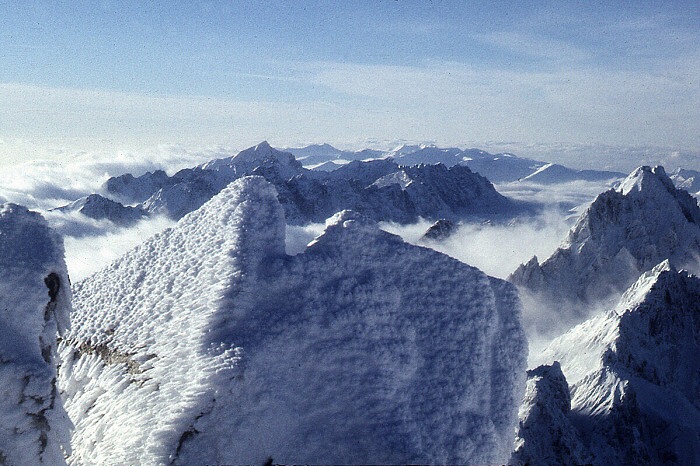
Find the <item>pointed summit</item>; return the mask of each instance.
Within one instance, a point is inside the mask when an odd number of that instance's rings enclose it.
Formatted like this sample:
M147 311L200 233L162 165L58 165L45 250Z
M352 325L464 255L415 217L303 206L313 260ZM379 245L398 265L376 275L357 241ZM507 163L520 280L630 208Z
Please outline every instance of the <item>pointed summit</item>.
M300 254L286 257L283 211L274 188L258 176L238 179L196 211L182 218L177 225L139 246L102 271L75 285L74 327L63 341L61 376L69 412L76 421L71 464L195 464L203 461L220 464L260 464L270 456L281 463L334 464L397 464L401 463L452 464L502 463L507 459L524 382L526 343L519 319L521 308L515 287L436 251L411 245L383 230L363 215L344 210L332 218L323 234Z
M579 438L594 456L593 464L700 464L700 458L700 289L700 278L683 271L677 271L666 260L643 275L628 289L620 303L613 309L589 319L555 340L542 352L535 357L535 363L560 362L562 371L571 385L571 415L567 415L569 421L579 432ZM529 460L538 464L545 459L548 445L540 445L545 436L520 436L521 449ZM521 409L521 425L530 423L527 418L539 415L537 411ZM551 440L550 450L557 445Z
M611 306L620 295L640 274L666 259L674 266L681 268L692 266L692 258L700 253L700 210L696 200L684 190L676 189L662 167L640 167L627 177L618 188L600 194L578 220L560 247L540 265L532 261L520 267L511 275L510 280L543 301L559 308L570 309L569 315L559 313L564 320L581 321L586 317L585 310L589 304L604 302Z

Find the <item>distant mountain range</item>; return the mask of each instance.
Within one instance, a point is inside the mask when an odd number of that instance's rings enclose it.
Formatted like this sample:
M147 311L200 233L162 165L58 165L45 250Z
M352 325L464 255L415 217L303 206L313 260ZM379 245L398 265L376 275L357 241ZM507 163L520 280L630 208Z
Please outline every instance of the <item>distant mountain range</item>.
M331 172L308 170L290 153L277 150L265 142L241 152L233 157L214 160L197 167L181 170L170 177L160 170L137 177L127 174L109 179L103 186L103 195L92 195L56 210L64 212L79 212L95 219L107 218L118 224L127 225L145 215L164 214L173 219L178 219L198 208L233 181L243 176L254 175L262 176L276 187L288 223L297 225L323 221L338 211L351 209L375 220L411 223L421 218L432 220L445 219L456 220L485 217L503 217L517 215L532 208L526 204L513 201L499 194L487 179L473 172L467 166L436 164L402 165L392 158L349 162Z
M376 220L410 223L422 218L430 220L446 219L454 221L480 217L501 218L518 215L533 208L505 198L495 190L489 179L499 182L527 181L540 184L552 184L573 181L612 181L625 175L614 172L577 170L506 154L493 155L476 149L440 148L433 146L403 146L388 152L369 150L353 152L339 150L327 144L280 151L264 142L230 157L213 160L196 167L184 169L170 176L163 171L153 171L137 177L127 174L108 179L101 191L56 209L62 213L77 212L97 220L107 219L119 225L129 226L148 215L163 214L175 220L198 208L235 179L249 175L261 175L276 187L289 224L300 224L323 221L338 210L351 209Z
M591 170L577 170L558 165L521 157L508 153L491 154L478 149L442 148L432 145L404 145L390 151L367 150L355 152L341 151L327 144L288 150L306 167L324 170L331 170L353 160L367 160L379 158L390 158L400 165L435 164L439 163L449 167L456 165L464 165L495 183L511 182L522 180L545 184L561 183L578 180L585 181L600 181L624 178L625 173Z

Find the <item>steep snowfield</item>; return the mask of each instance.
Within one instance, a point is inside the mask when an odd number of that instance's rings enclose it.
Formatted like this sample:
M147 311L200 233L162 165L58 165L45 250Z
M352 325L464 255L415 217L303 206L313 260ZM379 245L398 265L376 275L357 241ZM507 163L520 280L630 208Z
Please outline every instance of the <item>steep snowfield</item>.
M275 190L259 176L239 179L197 211L100 272L76 285L73 328L63 341L60 385L76 427L70 463L107 464L211 463L260 464L269 457L283 463L497 463L507 460L524 380L526 345L519 320L520 304L514 287L437 252L407 244L358 214L345 211L328 220L326 231L296 256L285 256L285 222Z
M683 271L678 272L666 261L642 275L628 290L614 310L599 314L558 338L534 360L547 363L558 361L571 386L571 412L565 419L552 417L548 422L537 421L537 410L531 408L534 398L526 396L521 412L521 424L537 425L538 435L520 436L517 440L522 456L536 459L540 452L553 449L553 432L575 426L581 440L594 458L593 464L700 464L700 458L700 279ZM538 403L556 403L558 398L540 392Z
M540 265L536 257L519 268L508 278L523 290L534 295L541 308L554 307L553 320L574 324L585 319L590 308L601 303L612 306L622 293L639 275L665 259L669 259L673 265L680 267L695 266L700 252L700 210L695 199L683 190L676 189L662 168L641 167L628 176L617 188L600 194L578 220L560 247ZM541 328L545 332L553 329Z
M0 205L0 464L22 465L27 464L65 465L63 450L69 451L71 426L56 387L57 345L57 333L64 332L69 325L70 299L70 287L63 256L63 245L60 237L51 231L46 222L40 215L15 204Z

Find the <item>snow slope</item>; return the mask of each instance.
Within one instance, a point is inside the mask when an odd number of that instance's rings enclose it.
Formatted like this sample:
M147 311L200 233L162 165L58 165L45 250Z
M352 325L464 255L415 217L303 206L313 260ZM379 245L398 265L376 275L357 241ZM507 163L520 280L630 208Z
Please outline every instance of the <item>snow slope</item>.
M520 304L514 287L437 252L405 243L398 237L382 231L369 219L347 211L332 217L323 233L301 254L285 256L283 211L274 189L259 176L239 179L177 225L136 248L108 268L75 285L74 325L62 344L61 386L69 413L77 421L70 463L107 464L214 463L261 464L269 457L284 463L495 463L507 460L524 379L526 344L519 320Z
M65 464L63 449L70 451L70 424L56 386L57 349L57 333L63 333L69 325L70 299L70 287L63 256L63 243L59 236L54 233L40 215L15 204L0 205L0 464L23 465L45 464L50 465Z
M626 288L643 272L667 258L677 267L694 266L700 251L700 210L695 199L685 191L676 189L661 167L641 167L628 176L617 188L600 194L578 220L560 247L540 265L536 257L518 268L508 279L532 295L542 304L556 307L557 318L570 323L577 323L585 319L591 306L602 303L611 307Z
M700 192L700 172L694 170L690 170L678 168L672 172L669 176L676 186L676 187L684 189L697 197Z
M643 275L628 289L618 305L612 310L597 315L558 338L536 358L540 362L560 361L561 368L571 385L571 411L566 417L538 423L532 418L538 412L526 406L534 404L527 395L521 413L521 423L538 424L539 434L518 438L521 453L539 463L537 452L552 450L552 432L575 426L579 438L593 456L593 464L700 464L700 313L700 279L683 271L677 271L666 261ZM542 404L555 403L558 399L542 392Z

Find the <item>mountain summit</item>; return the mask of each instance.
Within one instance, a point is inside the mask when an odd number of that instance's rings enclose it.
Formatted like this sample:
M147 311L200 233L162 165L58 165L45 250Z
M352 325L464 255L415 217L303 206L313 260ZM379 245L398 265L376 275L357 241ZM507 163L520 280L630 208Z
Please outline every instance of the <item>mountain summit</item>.
M104 270L75 285L74 326L62 343L61 383L68 411L76 423L71 461L92 464L174 464L211 463L262 464L270 457L282 463L498 463L506 461L524 382L526 344L519 318L521 308L515 287L435 251L407 244L358 213L343 211L329 219L325 231L300 254L285 256L285 217L275 189L260 176L240 178L171 228L131 251Z
M508 279L544 303L571 310L559 313L560 318L575 323L586 317L585 310L596 304L612 305L624 290L643 272L648 270L667 258L673 266L689 267L700 254L700 209L695 199L684 190L676 189L662 167L653 168L645 166L634 171L616 188L600 194L578 220L560 247L541 265L535 258L518 268Z
M515 465L527 462L546 465L548 457L566 458L576 445L579 460L586 460L586 454L592 455L592 464L700 464L700 279L683 271L677 271L666 261L641 276L626 292L615 309L597 315L553 341L546 350L536 356L538 362L558 361L571 387L571 411L561 404L561 389L545 391L546 387L531 372L528 387L533 384L539 388L529 392L521 409L521 427L518 439ZM554 414L547 417L541 415L544 409ZM566 442L560 442L564 437L556 433L566 433ZM558 386L566 385L559 376Z

